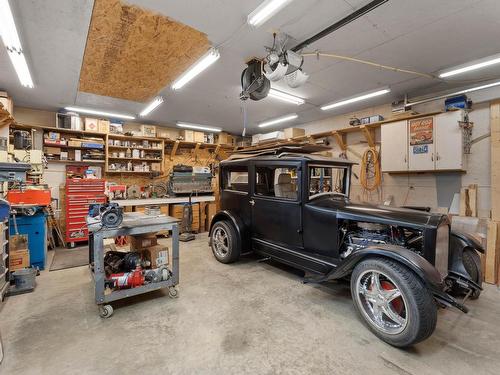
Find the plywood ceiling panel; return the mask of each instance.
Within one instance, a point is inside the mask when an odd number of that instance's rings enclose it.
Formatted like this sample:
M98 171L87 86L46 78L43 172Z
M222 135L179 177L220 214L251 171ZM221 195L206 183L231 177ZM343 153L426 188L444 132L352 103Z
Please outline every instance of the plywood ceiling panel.
M130 5L125 4L118 0L95 0L80 77L79 90L84 92L141 102L147 101L175 79L209 49L210 43L204 33L164 16Z

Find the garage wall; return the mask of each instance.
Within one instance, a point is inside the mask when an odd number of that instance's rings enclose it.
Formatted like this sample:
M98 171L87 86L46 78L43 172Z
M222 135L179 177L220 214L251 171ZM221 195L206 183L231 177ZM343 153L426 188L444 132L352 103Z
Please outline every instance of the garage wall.
M491 208L490 191L490 139L486 138L472 145L472 154L466 157L466 173L431 173L409 174L383 174L382 186L379 193L364 194L356 176L359 176L359 166L355 166L351 196L353 200L379 203L392 197L394 205L405 205L428 206L433 208L444 207L449 207L454 193L458 193L461 187L465 187L473 183L478 184L478 212L480 217L489 217ZM332 130L348 126L349 119L354 116L359 118L379 114L388 119L391 115L391 105L387 104L329 118L324 120L303 124L297 127L303 128L309 134ZM474 122L473 139L490 132L489 115L489 102L474 104L474 109L470 114L470 119ZM361 133L355 132L347 135L347 142L350 148L347 152L348 158L359 162L361 156L368 147L365 139ZM420 113L442 110L442 100L412 108ZM340 151L334 139L329 139L332 150L334 156L338 156ZM380 143L380 128L376 132L376 141Z

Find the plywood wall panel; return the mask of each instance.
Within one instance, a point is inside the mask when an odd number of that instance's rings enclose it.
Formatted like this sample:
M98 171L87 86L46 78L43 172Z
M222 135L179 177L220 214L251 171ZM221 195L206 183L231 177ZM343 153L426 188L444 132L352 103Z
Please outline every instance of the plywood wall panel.
M125 4L118 0L95 0L93 12L80 77L79 90L84 92L141 102L149 100L163 88L173 81L208 50L210 45L206 35L202 32L166 17L131 5Z

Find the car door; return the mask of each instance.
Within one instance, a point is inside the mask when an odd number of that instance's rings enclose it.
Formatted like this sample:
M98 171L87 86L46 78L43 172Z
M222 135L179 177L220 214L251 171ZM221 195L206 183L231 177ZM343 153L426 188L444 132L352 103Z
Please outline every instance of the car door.
M300 162L271 162L259 161L254 163L252 174L252 191L250 200L252 215L252 239L253 247L258 250L276 250L278 246L290 249L302 249L301 195L300 190L301 173Z

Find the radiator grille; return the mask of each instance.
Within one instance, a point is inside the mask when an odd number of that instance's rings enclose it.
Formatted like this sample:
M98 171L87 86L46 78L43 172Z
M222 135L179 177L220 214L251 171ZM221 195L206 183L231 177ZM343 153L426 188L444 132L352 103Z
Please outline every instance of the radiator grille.
M448 272L448 266L449 244L449 227L447 224L443 224L438 227L437 232L436 245L435 262L435 266L441 275L443 279L447 276Z

